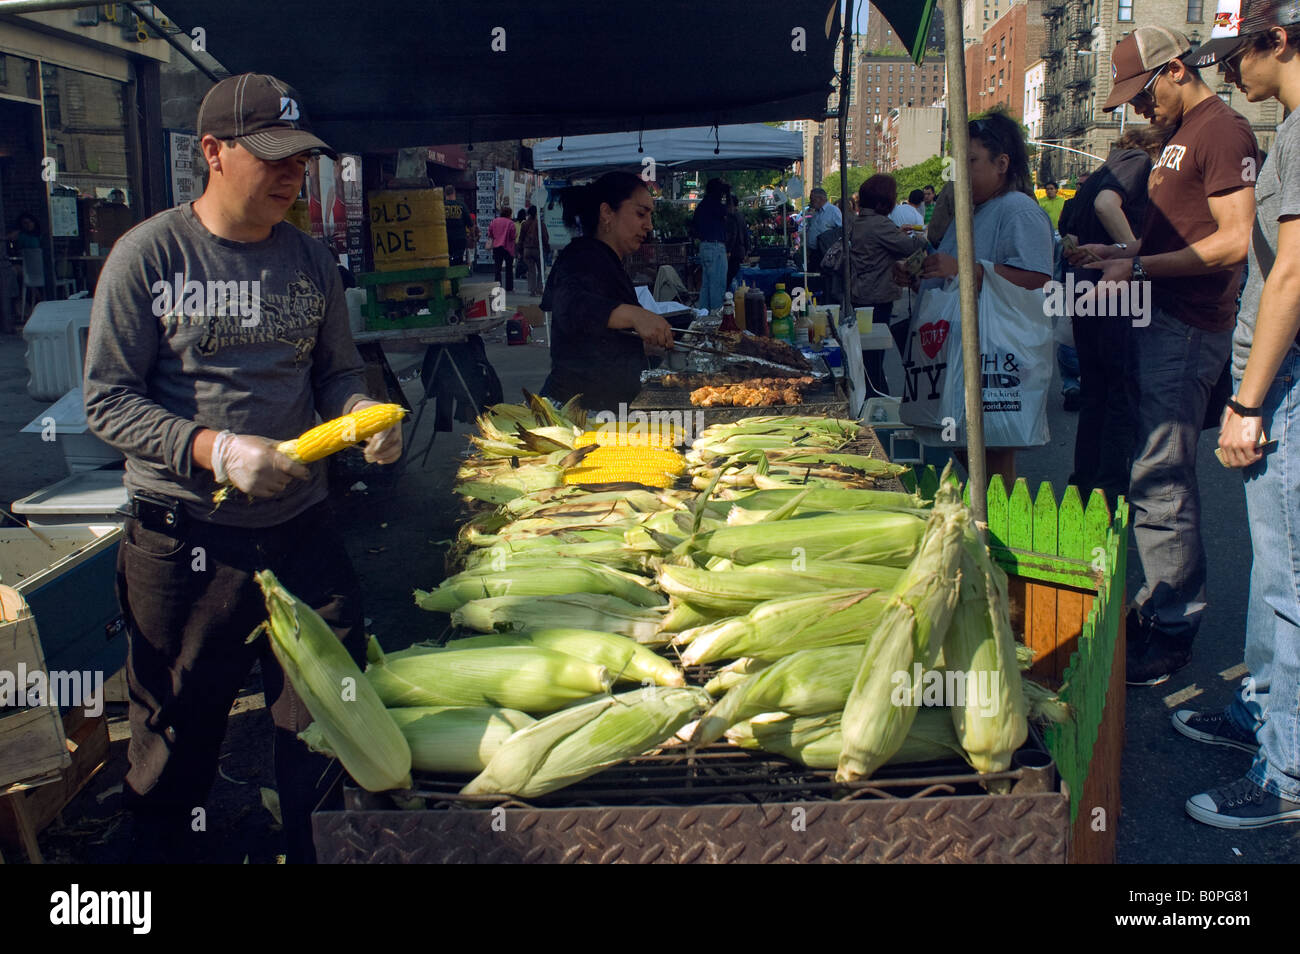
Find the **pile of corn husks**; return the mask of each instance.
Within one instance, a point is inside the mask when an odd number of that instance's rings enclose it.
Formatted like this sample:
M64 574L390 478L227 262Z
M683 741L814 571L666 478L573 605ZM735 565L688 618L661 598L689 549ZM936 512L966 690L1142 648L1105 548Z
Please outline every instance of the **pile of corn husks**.
M1005 575L993 564L953 486L945 483L935 501L870 487L903 468L841 450L859 431L856 422L804 417L758 417L710 428L692 443L678 488L654 479L591 487L563 480L589 448L636 442L664 451L654 436L593 437L580 411L528 396L528 405L498 405L480 419L479 454L460 469L457 492L494 507L479 510L463 527L448 558L455 571L432 592L415 591L420 607L451 615L453 640L385 654L373 640L364 677L344 654L323 647L318 618L270 579L263 579L275 649L318 722L304 735L314 747L337 755L361 786L375 790L408 786L410 769L471 777L462 793L537 797L664 745L729 742L786 756L814 768L835 768L841 781L869 778L883 763L963 759L981 773L1003 772L1027 735L1027 717L1065 718L1063 706L1019 674L1025 651L1010 634ZM363 686L350 708L335 705L340 679ZM937 706L927 693L936 683L950 689ZM705 665L712 676L702 688L688 683ZM314 648L322 657L313 667L294 661Z

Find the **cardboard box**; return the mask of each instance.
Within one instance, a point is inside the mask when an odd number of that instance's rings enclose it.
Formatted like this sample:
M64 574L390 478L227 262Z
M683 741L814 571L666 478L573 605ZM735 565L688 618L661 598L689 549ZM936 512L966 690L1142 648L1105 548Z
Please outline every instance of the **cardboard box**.
M525 318L529 325L533 328L540 328L545 326L545 314L539 306L535 305L522 305L516 311Z

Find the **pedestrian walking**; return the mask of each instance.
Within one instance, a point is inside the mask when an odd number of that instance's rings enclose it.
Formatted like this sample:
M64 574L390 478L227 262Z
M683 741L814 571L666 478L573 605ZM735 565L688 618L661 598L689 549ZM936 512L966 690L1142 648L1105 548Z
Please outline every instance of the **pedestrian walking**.
M495 281L497 285L504 285L506 292L512 292L514 288L514 276L513 265L516 253L516 227L511 215L512 210L507 206L503 206L498 216L489 223L488 232L494 259Z
M722 306L726 285L727 269L726 238L726 213L724 205L726 190L724 181L715 177L706 183L705 196L697 206L692 221L692 232L699 241L699 257L702 275L698 307L710 311L716 310Z

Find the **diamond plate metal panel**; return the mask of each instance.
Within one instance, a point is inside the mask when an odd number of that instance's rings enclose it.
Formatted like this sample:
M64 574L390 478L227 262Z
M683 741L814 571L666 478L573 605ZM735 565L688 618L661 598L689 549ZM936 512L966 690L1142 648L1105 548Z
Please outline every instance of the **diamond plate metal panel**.
M732 805L536 809L520 808L319 812L313 818L319 859L335 863L1065 863L1069 825L1069 799L1058 791L1028 795L933 797Z

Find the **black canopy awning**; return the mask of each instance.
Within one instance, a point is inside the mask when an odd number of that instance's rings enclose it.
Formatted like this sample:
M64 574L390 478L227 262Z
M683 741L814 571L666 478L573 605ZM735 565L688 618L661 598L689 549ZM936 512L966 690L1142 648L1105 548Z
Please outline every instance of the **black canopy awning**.
M183 31L204 27L208 51L233 72L257 71L274 74L298 88L319 135L338 149L352 151L443 142L466 142L824 117L834 69L833 53L840 17L838 0L662 0L644 5L603 0L474 0L468 3L390 0L365 4L350 0L274 3L263 0L172 0L160 6Z

